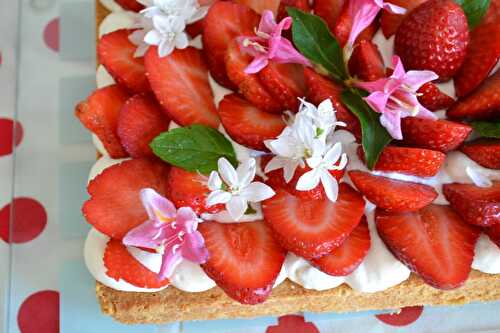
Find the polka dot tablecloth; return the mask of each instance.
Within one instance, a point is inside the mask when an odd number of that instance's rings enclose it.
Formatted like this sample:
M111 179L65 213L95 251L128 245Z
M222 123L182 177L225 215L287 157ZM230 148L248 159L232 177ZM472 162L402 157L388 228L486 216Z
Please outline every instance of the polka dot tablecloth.
M94 282L83 265L82 251L83 241L88 229L80 213L80 206L86 196L85 189L86 177L95 157L89 134L78 124L73 115L73 106L95 88L94 31L93 0L0 0L0 132L0 333L102 333L211 333L302 333L361 332L500 332L500 304L472 305L455 309L411 307L384 314L370 312L357 314L293 314L276 318L261 318L253 320L239 320L177 323L163 326L124 326L100 314L94 295Z

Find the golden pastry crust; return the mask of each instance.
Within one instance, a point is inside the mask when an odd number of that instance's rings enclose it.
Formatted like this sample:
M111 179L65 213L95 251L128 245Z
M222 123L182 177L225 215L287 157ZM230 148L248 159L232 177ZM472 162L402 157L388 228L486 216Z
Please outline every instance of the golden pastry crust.
M500 300L500 275L490 275L473 270L465 285L458 289L447 291L438 290L427 285L419 278L412 274L408 280L387 290L375 293L361 293L355 291L345 284L333 289L325 291L307 290L288 280L277 287L265 303L251 306L241 304L227 297L219 287L200 293L188 293L170 286L161 292L149 293L124 292L109 288L97 282L96 293L102 312L121 322L129 324L150 323L163 323L188 320L199 320L241 318L248 318L262 316L273 316L301 312L353 312L357 311L395 309L407 306L424 305L458 305L473 302L484 302ZM96 17L97 27L109 12L96 0Z

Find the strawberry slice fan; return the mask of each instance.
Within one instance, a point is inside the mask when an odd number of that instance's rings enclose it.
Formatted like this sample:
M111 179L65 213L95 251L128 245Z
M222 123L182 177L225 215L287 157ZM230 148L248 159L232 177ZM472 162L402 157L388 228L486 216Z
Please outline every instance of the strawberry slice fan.
M117 4L141 18L134 26L109 32L100 38L97 46L98 60L115 82L96 90L76 106L75 117L102 142L104 170L95 167L87 189L90 198L82 206L83 215L92 228L87 244L96 245L95 234L102 237L102 258L85 258L102 264L91 270L98 280L97 295L104 311L121 321L133 323L283 314L287 311L353 311L390 308L419 304L449 304L463 298L466 302L498 299L500 264L490 258L500 255L500 70L495 70L500 56L500 3L444 0L356 0L276 1L116 0ZM352 298L348 305L338 301L347 294ZM441 85L453 79L452 92ZM226 296L235 301L228 313ZM202 46L191 40L201 34ZM379 33L390 39L373 38ZM208 301L213 309L206 314ZM141 298L131 291L141 291Z

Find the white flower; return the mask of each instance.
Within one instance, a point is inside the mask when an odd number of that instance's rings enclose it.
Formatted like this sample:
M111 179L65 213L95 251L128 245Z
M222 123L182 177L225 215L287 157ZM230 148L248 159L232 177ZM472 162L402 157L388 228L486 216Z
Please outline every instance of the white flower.
M146 8L141 13L145 16L151 18L158 16L172 16L181 18L187 25L201 19L206 15L208 8L207 6L200 7L197 0L139 0Z
M333 105L330 99L327 99L320 103L317 108L312 104L305 101L301 99L301 103L300 110L297 116L305 116L310 118L312 122L316 129L316 136L322 136L331 133L335 130L336 126L347 126L344 122L337 121L334 110Z
M226 209L232 218L236 221L241 219L248 207L248 203L257 203L272 197L275 193L269 186L261 182L252 182L255 177L256 171L256 161L252 158L245 161L239 165L236 170L225 158L218 159L218 172L212 170L208 182L208 188L212 191L208 196L206 202L207 206L212 206L218 204L225 204Z

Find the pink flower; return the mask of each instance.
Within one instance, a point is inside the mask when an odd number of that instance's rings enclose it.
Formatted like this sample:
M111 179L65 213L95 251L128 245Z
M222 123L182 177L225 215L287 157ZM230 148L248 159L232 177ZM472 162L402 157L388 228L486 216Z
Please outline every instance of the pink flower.
M353 18L353 22L347 45L351 49L359 34L371 24L381 9L387 10L396 14L405 14L406 9L381 0L351 0L349 3L349 15Z
M123 240L123 245L130 246L142 247L156 250L163 255L161 267L159 273L159 277L163 279L171 277L174 270L177 265L183 258L196 263L205 263L208 258L208 252L205 246L203 236L197 231L198 221L198 217L190 207L183 207L176 209L172 202L160 195L152 189L143 189L141 192L141 198L150 220L129 231Z
M380 122L387 130L392 137L399 140L403 139L401 131L401 118L412 116L420 118L434 119L438 118L433 113L420 104L417 98L417 90L423 85L438 78L437 74L431 71L424 70L420 71L410 71L406 72L399 57L395 55L392 59L394 70L393 74L389 77L370 82L359 82L355 85L372 93L364 99L376 112L381 113Z
M285 17L278 25L276 22L273 13L269 10L264 10L256 35L252 37L242 36L238 38L238 43L244 52L254 57L253 61L245 68L245 73L250 74L257 73L268 65L269 59L279 63L296 63L311 67L311 63L302 55L297 51L289 40L281 36L283 30L288 30L292 24L292 17Z

